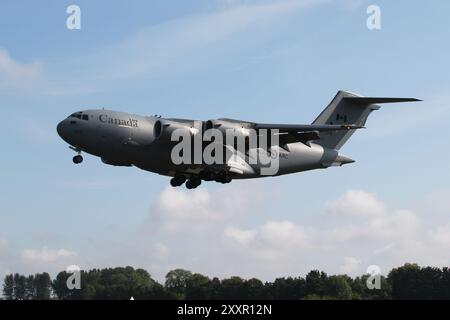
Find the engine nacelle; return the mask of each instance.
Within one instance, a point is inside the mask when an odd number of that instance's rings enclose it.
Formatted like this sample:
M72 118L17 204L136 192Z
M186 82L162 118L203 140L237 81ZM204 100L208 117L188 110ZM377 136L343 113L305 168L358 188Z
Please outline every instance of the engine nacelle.
M136 147L147 146L151 144L156 140L160 139L162 132L162 124L160 119L155 118L151 117L147 117L145 120L139 121L139 125L137 128L133 128L129 138L126 142L126 144L132 147Z
M153 128L153 136L155 140L159 139L162 135L163 131L163 126L161 120L158 120L154 123Z
M204 131L211 129L216 129L221 131L225 135L228 130L231 130L231 133L236 135L248 137L250 135L251 123L233 120L218 119L216 120L209 120L204 123Z
M164 139L170 140L172 133L176 130L183 130L187 132L192 136L196 135L196 134L200 133L202 123L199 121L180 121L169 119L160 119L155 122L153 130L153 134L155 138L155 140L160 139L164 136Z

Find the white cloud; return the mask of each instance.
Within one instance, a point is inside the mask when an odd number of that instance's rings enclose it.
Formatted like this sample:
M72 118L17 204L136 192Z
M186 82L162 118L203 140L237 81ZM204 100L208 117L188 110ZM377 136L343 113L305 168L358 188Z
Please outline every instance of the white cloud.
M450 256L447 249L450 239L450 225L435 227L439 222L434 220L433 213L427 210L428 221L434 221L432 229L423 222L419 210L389 209L375 194L359 190L350 190L337 199L326 204L323 212L310 220L297 222L287 221L269 221L253 228L241 229L235 226L226 228L223 235L228 240L224 245L229 255L227 261L239 261L242 267L238 269L243 273L250 275L255 271L268 280L276 275L289 275L305 273L312 268L317 268L334 273L347 273L353 275L364 272L367 266L372 264L379 265L383 271L410 261L431 265L450 264Z
M362 262L360 259L353 257L346 257L345 256L343 265L339 268L339 272L343 274L354 275L359 273L359 275L363 273L360 269Z
M58 272L66 269L67 266L76 263L83 265L80 261L77 253L63 248L54 250L46 248L37 249L33 248L20 249L13 241L8 241L7 238L0 236L0 278L1 280L6 274L11 273L31 274L39 272L49 272L53 277Z
M153 217L160 222L163 228L168 231L174 232L186 230L199 231L207 227L210 222L223 220L222 212L216 211L213 207L214 205L211 201L210 195L206 189L200 188L191 193L167 187L161 194L155 205L153 206L152 211Z
M383 203L377 199L375 194L366 192L361 190L350 190L338 199L330 202L326 206L326 211L336 215L345 215L358 216L371 217L382 216L386 214L386 210Z
M277 276L303 275L312 269L320 269L330 273L346 273L354 276L365 272L368 265L379 265L383 272L406 262L415 262L427 265L444 265L450 263L447 234L450 227L441 222L447 217L441 214L436 201L432 201L433 207L426 205L416 205L409 209L396 209L383 202L376 194L362 190L349 190L336 199L326 202L321 213L304 219L287 219L286 215L278 213L277 218L263 210L268 201L277 202L276 197L266 185L249 182L236 182L235 188L219 187L213 190L200 188L192 192L181 189L166 188L160 195L153 206L145 234L133 240L136 244L133 249L117 256L149 269L152 275L161 280L168 270L180 267L213 276L225 277L235 275L246 277L258 277L264 280L272 280ZM443 206L445 197L440 195ZM304 213L296 212L301 217ZM259 186L256 191L253 186Z
M233 239L239 243L243 245L247 245L249 242L253 240L256 234L256 230L244 230L230 226L228 226L224 231L225 236L230 238Z
M2 237L1 235L0 237L0 253L8 248L8 244L9 244L6 238Z
M155 256L160 260L166 260L169 258L170 254L170 250L167 246L162 243L157 243L155 246Z
M245 230L234 227L228 227L224 232L224 236L229 238L233 242L226 242L225 245L232 251L248 258L249 257L264 264L273 264L286 263L292 260L292 253L297 252L306 248L308 244L306 235L302 228L289 221L269 221L254 229Z
M10 55L5 49L0 48L0 88L3 87L11 88L12 87L20 87L20 88L32 86L33 85L40 81L42 77L43 67L41 63L35 62L27 64L14 60Z
M300 227L289 221L268 221L259 228L259 234L262 240L277 247L284 247L288 248L294 246L300 246L305 243L305 236L303 231Z
M177 189L170 187L166 187L161 194L151 209L151 225L155 225L155 223L165 231L172 232L201 232L207 230L213 225L221 224L237 215L245 215L245 207L249 205L251 201L257 198L249 192L242 190L238 192L232 189L220 188L212 193L206 189L201 187L197 189L189 191L182 189Z
M28 270L25 272L40 272L47 270L54 273L74 263L86 267L94 267L127 264L147 268L154 277L161 281L168 270L180 267L213 276L224 277L234 275L272 280L277 276L302 275L312 269L320 269L330 273L346 273L354 276L365 272L368 265L379 265L383 272L406 262L416 262L428 265L444 265L450 262L448 251L450 227L444 215L435 215L438 207L437 201L432 201L433 206L421 205L409 210L391 208L372 193L361 190L350 190L337 199L328 202L321 213L307 220L299 219L295 221L284 218L275 219L270 215L267 221L260 217L266 215L263 209L269 198L270 190L264 188L254 189L258 184L238 181L235 188L220 187L212 190L201 188L191 192L180 189L167 188L162 192L153 206L149 220L150 231L139 235L120 246L111 246L110 250L91 257L81 257L70 250L25 249L17 259L1 250L10 246L5 239L0 241L0 259L4 262L0 271L11 270ZM344 208L355 212L343 212ZM447 199L440 194L440 200ZM427 219L422 219L426 212ZM90 261L84 264L79 261Z
M143 226L144 232L138 232L120 245L112 245L90 257L79 255L69 250L25 249L17 260L1 250L10 246L6 240L0 242L0 259L3 263L0 270L24 270L28 272L59 271L74 263L89 268L105 266L129 264L147 269L157 280L163 280L166 272L179 267L212 276L226 277L234 275L272 280L276 277L304 275L312 269L319 269L331 273L346 273L354 276L365 272L368 265L379 265L383 273L407 262L416 262L423 265L445 266L449 264L450 225L447 216L442 213L447 206L446 200L450 193L440 192L438 196L428 196L426 200L407 209L392 208L375 194L361 190L351 190L325 204L321 213L306 219L288 219L283 213L277 213L277 218L263 209L268 201L278 201L266 184L239 181L232 189L225 185L211 189L200 188L193 191L169 188L163 190L152 207L148 223ZM344 208L356 212L343 212Z
M429 235L431 239L435 241L437 244L446 246L450 246L450 223L441 226L437 226L436 229L432 230Z
M30 263L52 263L57 262L61 259L76 256L76 253L65 249L52 250L46 249L48 248L44 248L40 250L32 249L24 249L22 256L25 262Z

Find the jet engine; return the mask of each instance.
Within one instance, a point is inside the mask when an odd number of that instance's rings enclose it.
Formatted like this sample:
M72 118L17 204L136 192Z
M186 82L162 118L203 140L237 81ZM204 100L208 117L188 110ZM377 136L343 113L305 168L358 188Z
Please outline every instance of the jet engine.
M238 136L243 136L248 137L250 134L250 130L248 130L252 128L252 124L250 123L237 120L229 119L219 119L215 120L209 120L204 123L204 131L211 129L216 129L221 131L225 137L226 132L230 130L230 134L231 133Z
M155 122L153 130L153 134L156 140L163 138L166 142L171 140L171 136L174 131L179 129L184 130L190 134L191 137L199 133L201 128L201 121L181 121L174 119L160 119Z

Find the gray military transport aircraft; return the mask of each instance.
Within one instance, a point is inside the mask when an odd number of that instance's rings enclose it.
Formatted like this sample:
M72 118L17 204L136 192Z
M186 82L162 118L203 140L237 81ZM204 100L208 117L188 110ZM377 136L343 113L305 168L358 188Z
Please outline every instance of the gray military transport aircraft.
M72 114L58 124L57 131L61 138L69 144L71 149L78 154L72 158L76 165L83 161L81 151L100 157L105 164L116 166L135 166L144 170L172 177L170 184L175 187L186 183L187 189L193 189L200 185L202 181L214 181L227 184L233 179L242 179L287 174L347 164L355 161L338 151L357 129L363 128L370 113L381 108L378 104L387 103L421 101L413 98L399 98L365 97L346 91L339 91L331 102L311 124L265 124L224 118L215 120L199 121L184 119L162 118L158 116L142 116L126 113L101 109L80 111ZM201 135L211 129L221 132L233 132L236 136L232 144L220 143L224 150L222 163L207 163L203 161L181 162L173 161L173 148L180 140L172 138L175 131L185 133L190 136ZM277 170L268 175L261 172L267 164L260 161L251 161L259 152L265 152L269 159L277 158ZM265 149L248 141L249 132L255 130L257 138L262 136L261 131L270 131L271 142ZM244 151L237 147L237 139L244 137ZM205 143L203 139L201 144L204 151ZM221 140L210 139L216 143Z

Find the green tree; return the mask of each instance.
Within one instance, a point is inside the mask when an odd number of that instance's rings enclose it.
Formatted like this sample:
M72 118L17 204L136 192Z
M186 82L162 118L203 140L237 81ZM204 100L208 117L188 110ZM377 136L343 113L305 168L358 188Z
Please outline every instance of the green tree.
M216 277L214 277L211 281L211 299L220 299L221 295L221 280Z
M234 276L228 279L223 279L221 282L221 287L220 298L223 299L245 299L246 297L245 292L244 281L241 277Z
M443 273L440 268L432 267L423 267L420 271L420 276L418 286L422 287L421 288L420 294L418 298L423 299L446 299L444 292L445 292L443 277Z
M392 289L392 299L420 299L422 289L419 285L421 276L421 268L416 264L412 264L408 263L401 267L392 269L388 275L388 279L391 285Z
M181 269L176 269L167 273L165 280L165 288L170 292L174 293L177 298L181 299L185 298L187 284L188 280L192 277L192 272L187 270Z
M369 289L367 286L367 281L370 276L369 273L361 276L357 277L350 283L352 288L352 299L363 300L387 300L391 299L391 285L384 276L380 276L380 285L381 285L380 289Z
M163 287L151 278L150 274L146 271L142 269L135 269L131 267L123 268L94 269L87 271L81 271L81 290L69 290L66 284L67 278L71 275L64 272L59 273L53 283L53 289L58 299L116 299L127 300L132 297L136 299L144 299L167 298L164 291Z
M5 299L51 299L52 291L57 299L128 299L132 296L136 299L290 299L450 299L450 268L422 267L415 264L407 264L403 266L392 269L387 278L381 275L381 289L370 290L367 286L368 274L353 279L345 275L329 276L325 273L317 270L313 270L307 274L305 278L278 278L272 283L268 282L264 283L255 278L244 280L239 277L233 277L221 280L217 278L210 279L202 274L193 274L189 271L181 269L172 270L166 276L165 287L156 282L146 270L129 267L121 268L94 269L87 271L81 271L81 290L68 290L67 281L72 274L64 271L59 273L52 282L48 273L25 276L16 273L5 276L3 286L3 295Z
M328 298L342 300L348 300L352 299L352 289L348 281L348 276L329 276L326 282L326 286L324 294Z
M302 299L307 300L322 300L322 297L320 295L314 294L309 294L307 295Z
M3 296L8 300L13 300L14 298L14 275L12 274L10 274L5 276L3 287Z
M58 273L55 279L53 280L52 285L53 291L58 299L63 300L67 300L71 299L73 292L73 291L68 288L66 283L68 278L71 275L65 271L63 271Z
M265 299L266 297L266 293L264 284L258 279L254 278L245 281L244 285L244 289L245 295L247 299Z
M25 284L25 299L28 300L36 299L36 293L35 280L35 276L33 275L28 275L30 276L26 277Z
M154 281L153 285L146 290L145 295L142 299L153 299L157 300L164 299L174 299L176 298L165 290L164 286L163 286L155 281Z
M207 277L203 275L196 273L189 277L186 283L185 299L211 299L213 291L212 284L211 280Z
M446 299L450 298L449 294L447 269L442 269L434 267L426 267L422 268L415 264L411 264L407 263L401 267L392 269L388 276L388 280L392 287L392 299Z
M42 273L40 274L36 274L34 278L35 298L35 299L40 300L49 300L51 296L51 279L49 274L47 273Z
M326 273L318 271L319 270L312 270L307 274L305 279L306 281L306 295L317 295L322 297L325 293L326 283L326 281L328 277Z
M444 267L442 270L441 283L442 283L441 290L442 298L445 299L450 299L450 270L448 267Z
M304 298L306 294L306 283L304 279L300 277L296 278L289 277L287 278L278 278L272 283L265 284L270 292L270 298L275 299L295 299L295 300Z
M14 298L20 300L25 300L26 298L26 277L17 273L15 274L14 275Z

